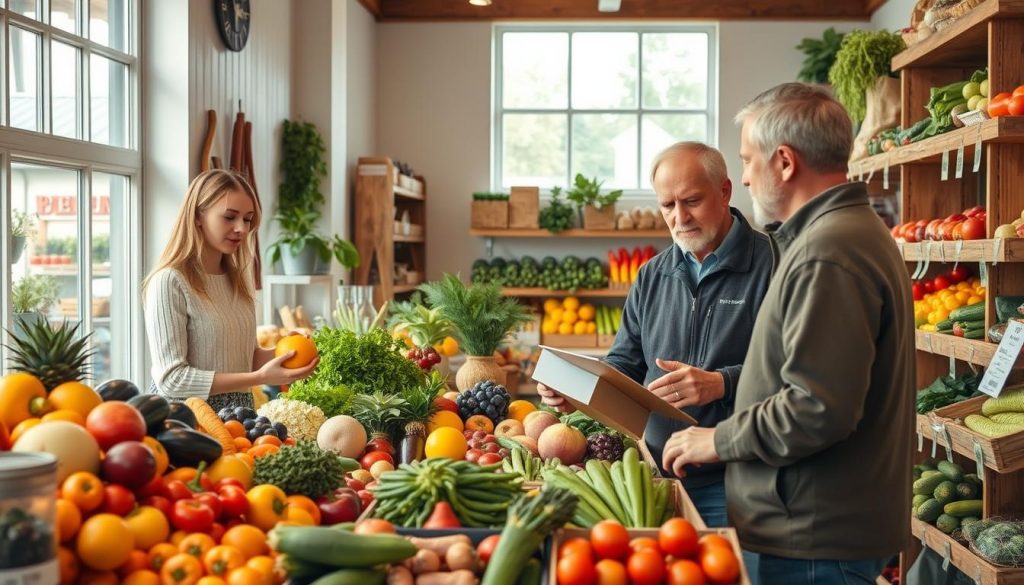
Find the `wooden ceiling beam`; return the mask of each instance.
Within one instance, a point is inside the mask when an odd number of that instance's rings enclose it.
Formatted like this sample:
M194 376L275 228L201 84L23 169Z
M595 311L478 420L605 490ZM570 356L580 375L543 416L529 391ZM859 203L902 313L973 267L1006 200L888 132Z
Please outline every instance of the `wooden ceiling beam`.
M885 4L888 0L866 0L866 10L867 14L871 15Z
M500 19L695 19L718 20L759 19L788 20L867 20L870 16L869 7L877 8L884 0L622 0L621 9L615 13L604 13L597 11L598 0L492 0L491 6L473 6L466 0L360 0L364 5L371 1L379 2L381 15L378 19L387 21L448 20L482 21Z
M358 0L361 5L377 19L379 19L382 17L382 13L380 4L380 0Z

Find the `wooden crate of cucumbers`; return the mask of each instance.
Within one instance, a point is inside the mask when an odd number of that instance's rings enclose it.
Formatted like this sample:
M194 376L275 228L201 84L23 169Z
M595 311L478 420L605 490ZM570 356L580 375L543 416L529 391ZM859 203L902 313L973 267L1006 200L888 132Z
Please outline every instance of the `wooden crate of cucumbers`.
M952 534L963 526L979 521L983 512L983 482L977 475L965 472L959 465L950 461L944 460L934 464L927 462L913 466L914 475L912 509L914 518L933 525L945 534Z
M986 466L1000 473L1007 473L1024 469L1024 387L1006 388L997 399L980 396L938 409L933 413L933 419L944 423L954 450L968 457L975 457L975 444L981 449Z

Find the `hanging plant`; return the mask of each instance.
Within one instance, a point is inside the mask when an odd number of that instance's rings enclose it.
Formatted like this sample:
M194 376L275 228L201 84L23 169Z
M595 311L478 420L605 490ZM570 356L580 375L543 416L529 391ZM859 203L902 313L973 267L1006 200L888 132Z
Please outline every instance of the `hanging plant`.
M830 82L833 86L837 100L844 106L855 123L863 122L866 112L866 91L874 85L879 77L894 76L891 67L891 59L906 48L904 41L898 34L887 31L869 31L857 30L846 34L828 76Z

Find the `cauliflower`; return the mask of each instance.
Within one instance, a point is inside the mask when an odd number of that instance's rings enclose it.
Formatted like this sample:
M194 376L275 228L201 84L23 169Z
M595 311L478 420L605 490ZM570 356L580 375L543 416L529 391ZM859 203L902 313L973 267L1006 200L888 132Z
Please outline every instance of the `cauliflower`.
M297 440L311 440L315 441L320 427L327 419L320 408L298 400L276 399L267 402L258 409L257 414L266 417L275 423L279 422L285 425L290 435Z

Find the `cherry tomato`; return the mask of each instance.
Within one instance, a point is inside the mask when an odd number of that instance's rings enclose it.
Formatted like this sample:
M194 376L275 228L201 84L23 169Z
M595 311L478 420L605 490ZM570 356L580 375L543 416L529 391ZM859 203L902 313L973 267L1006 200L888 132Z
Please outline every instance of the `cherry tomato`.
M214 511L205 503L194 500L179 500L175 502L172 512L171 521L175 528L181 530L188 532L208 532L214 523L215 517Z
M962 264L958 265L947 274L950 280L956 283L962 282L968 279L970 275L970 273L966 267Z
M378 461L386 461L394 465L394 460L392 456L385 451L372 451L363 455L360 460L360 464L363 469L369 470L372 465Z
M935 287L934 289L933 281L929 279L929 280L922 281L922 285L923 285L926 293L931 293L935 292Z
M249 506L245 490L240 486L228 484L223 486L218 489L218 497L220 501L222 513L223 517L228 519L237 518L248 512Z
M913 300L918 301L922 300L924 298L925 292L924 286L921 284L916 282L912 284L912 288Z
M935 291L940 291L948 289L952 284L950 280L946 277L941 275L933 278L933 286Z
M220 518L222 511L222 507L221 502L217 494L212 492L201 492L194 494L193 499L204 503L212 509L215 519Z
M104 496L104 500L99 512L109 513L124 517L135 507L135 497L133 493L125 487L117 484L108 484L103 488Z
M477 547L477 553L479 558L485 565L488 562L497 546L501 535L495 534L484 538Z
M156 495L152 495L144 498L141 502L141 505L153 507L161 511L165 517L170 517L173 509L173 504L167 497Z

